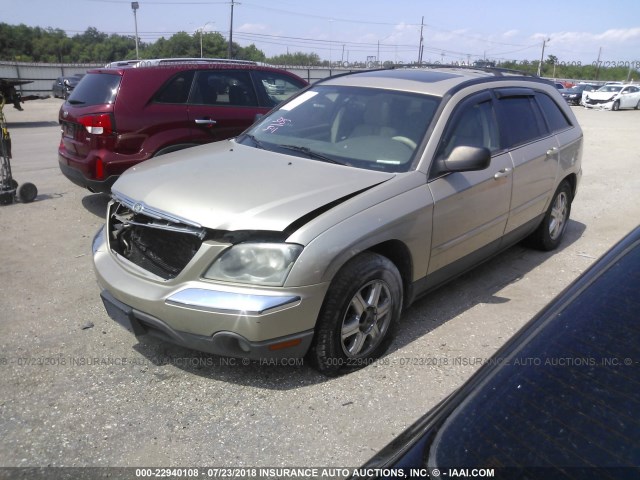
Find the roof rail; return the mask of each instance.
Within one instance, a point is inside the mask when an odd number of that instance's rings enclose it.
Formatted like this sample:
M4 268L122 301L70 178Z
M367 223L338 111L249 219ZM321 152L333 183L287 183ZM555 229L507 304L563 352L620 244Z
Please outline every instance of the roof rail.
M138 68L148 67L161 65L180 64L188 63L189 64L203 64L210 63L225 64L248 65L257 65L257 62L245 60L226 59L216 58L162 58L158 59L131 60L115 61L104 66L108 68L116 67L132 66Z
M513 75L519 75L540 78L538 75L519 70L496 67L465 65L443 64L421 63L423 64L407 65L395 65L390 68L426 68L433 69L437 68L458 69L481 71L486 73L490 73L496 76Z
M103 67L107 68L118 67L129 66L137 64L140 60L122 60L120 61L116 61L108 63Z

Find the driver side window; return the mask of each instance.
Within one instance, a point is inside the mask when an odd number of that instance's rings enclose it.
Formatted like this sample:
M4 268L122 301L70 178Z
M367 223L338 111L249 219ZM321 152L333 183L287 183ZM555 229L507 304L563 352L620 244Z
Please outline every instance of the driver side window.
M461 111L456 115L453 121L448 127L438 151L437 158L448 158L457 146L485 147L494 152L500 148L499 136L496 119L491 99L476 103L470 103L463 106Z

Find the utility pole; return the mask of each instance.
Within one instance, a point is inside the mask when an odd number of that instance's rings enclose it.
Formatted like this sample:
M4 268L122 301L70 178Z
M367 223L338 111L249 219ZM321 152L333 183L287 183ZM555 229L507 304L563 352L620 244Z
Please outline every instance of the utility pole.
M600 47L596 64L596 74L595 79L597 80L599 79L600 61L602 51L602 47Z
M542 72L542 67L544 59L544 55L545 47L547 42L550 41L550 38L545 39L547 40L543 40L541 57L540 62L538 68L537 75L540 76L541 76Z
M424 49L423 42L423 34L424 20L424 16L422 16L421 26L420 35L419 49L418 64L422 64L423 52L423 47Z
M235 2L233 1L235 0L231 0L231 5L230 26L229 40L228 51L228 59L232 59L232 47L233 25L233 14Z
M136 60L140 59L139 58L139 45L138 34L137 21L137 17L136 12L139 7L139 3L137 2L131 2L131 7L133 11L134 16L135 32L135 38L136 56Z

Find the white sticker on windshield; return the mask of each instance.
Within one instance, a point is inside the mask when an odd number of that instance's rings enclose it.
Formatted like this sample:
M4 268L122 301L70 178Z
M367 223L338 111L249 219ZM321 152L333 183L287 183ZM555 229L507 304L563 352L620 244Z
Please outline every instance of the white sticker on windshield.
M302 94L290 102L280 108L280 110L291 111L302 103L312 98L318 94L318 92L308 91Z

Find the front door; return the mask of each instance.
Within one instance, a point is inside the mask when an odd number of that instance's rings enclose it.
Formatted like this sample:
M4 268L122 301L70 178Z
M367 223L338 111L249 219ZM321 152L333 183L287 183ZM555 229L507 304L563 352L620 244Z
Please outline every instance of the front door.
M429 274L449 266L444 276L454 275L482 257L497 251L506 226L510 207L513 165L509 153L502 149L492 98L487 92L463 102L454 114L450 123L446 128L435 160L447 157L456 146L486 147L493 153L489 168L477 171L450 173L430 181L429 185L434 201L433 232Z

